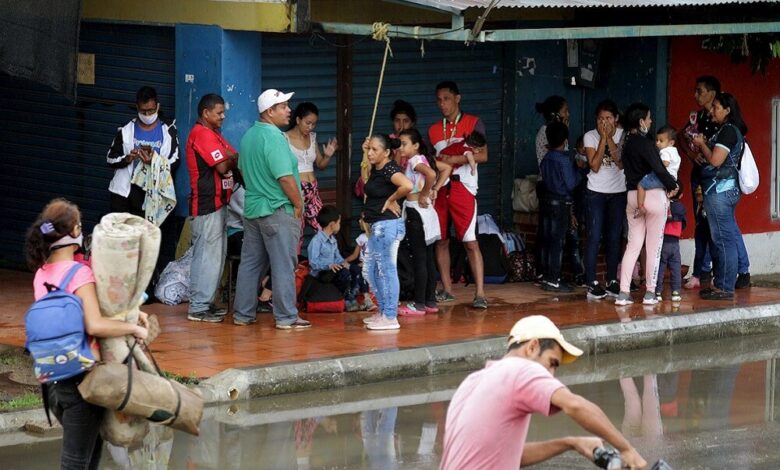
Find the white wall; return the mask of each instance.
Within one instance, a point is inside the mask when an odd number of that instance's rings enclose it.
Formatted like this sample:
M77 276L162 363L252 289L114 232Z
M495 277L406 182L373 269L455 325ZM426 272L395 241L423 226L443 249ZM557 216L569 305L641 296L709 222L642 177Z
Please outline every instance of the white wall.
M750 261L750 270L751 274L770 274L780 272L780 232L767 232L765 233L745 234L744 238ZM681 240L681 260L683 265L687 265L692 268L694 256L694 242L692 238L685 240Z

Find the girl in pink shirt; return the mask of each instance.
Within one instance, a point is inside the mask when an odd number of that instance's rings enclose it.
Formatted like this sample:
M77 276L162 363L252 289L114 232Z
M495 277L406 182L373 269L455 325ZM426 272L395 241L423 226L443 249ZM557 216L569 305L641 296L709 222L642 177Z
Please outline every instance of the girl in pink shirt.
M55 199L49 203L27 232L25 247L27 261L30 268L36 271L33 288L36 301L48 292L44 282L57 286L75 263L74 256L82 242L81 213L76 205L64 199ZM63 427L63 443L61 457L61 468L98 468L102 446L99 430L104 409L84 401L77 388L85 374L81 375L46 384L42 387L50 409ZM102 338L132 335L142 341L147 337L147 315L141 311L139 324L135 325L121 321L110 320L101 316L96 293L94 276L90 267L84 265L76 273L68 285L59 287L80 297L83 306L85 330L90 336Z

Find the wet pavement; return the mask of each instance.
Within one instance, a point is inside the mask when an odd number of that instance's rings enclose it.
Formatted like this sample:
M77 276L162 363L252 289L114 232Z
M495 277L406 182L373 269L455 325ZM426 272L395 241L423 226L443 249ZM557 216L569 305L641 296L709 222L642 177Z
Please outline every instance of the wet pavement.
M780 378L777 374L780 336L760 336L589 357L560 369L558 377L573 390L600 405L618 428L622 429L649 462L663 457L674 469L780 469ZM122 449L104 452L102 468L250 469L437 469L447 403L465 374L456 374L284 396L207 407L199 438L160 429L144 449L129 453L130 468L117 463L129 457ZM0 469L56 468L59 441L43 442L17 435L4 437L6 444L0 450ZM537 440L585 433L563 414L548 419L537 415L533 419L528 439ZM596 468L571 452L534 468Z
M144 306L145 311L157 314L163 333L151 346L162 369L188 377L212 377L229 368L255 368L281 364L298 363L383 351L409 350L434 345L453 344L471 340L505 337L515 322L526 315L545 314L563 328L578 326L620 324L630 320L639 320L684 317L705 311L733 310L780 303L780 289L754 288L738 291L735 301L704 301L698 298L697 291L684 291L682 303L666 301L649 309L639 303L626 307L616 308L612 300L586 301L584 288L573 294L561 295L545 292L527 282L485 286L491 308L484 310L471 308L470 303L474 293L473 286L456 285L453 291L458 301L442 305L440 314L401 318L401 330L371 333L363 327L362 320L368 313L303 314L315 327L304 331L275 330L271 314L258 314L258 324L240 327L233 325L230 316L224 324L208 324L186 321L187 304L172 306L157 304ZM19 346L24 344L23 317L32 300L32 274L0 269L0 297L3 301L0 311L0 344ZM708 323L716 323L719 319L717 312Z

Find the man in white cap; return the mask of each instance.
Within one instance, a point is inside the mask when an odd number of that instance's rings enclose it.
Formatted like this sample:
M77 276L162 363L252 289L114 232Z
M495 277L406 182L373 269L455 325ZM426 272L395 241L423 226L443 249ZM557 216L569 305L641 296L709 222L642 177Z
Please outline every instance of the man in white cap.
M532 413L538 413L547 416L561 410L588 431L607 441L619 451L625 468L643 469L647 466L646 462L614 426L598 406L571 391L552 376L559 365L573 362L583 352L565 340L557 327L547 317L537 315L524 318L516 323L510 333L507 352L502 359L488 362L485 368L468 376L458 388L450 403L446 419L443 454L440 469L445 470L468 469L512 470L544 461L569 450L575 450L592 461L594 449L603 445L601 439L592 437L568 437L541 442L525 443Z
M242 326L256 322L257 294L259 282L266 274L270 267L273 289L273 312L277 328L286 330L309 328L311 324L297 315L294 271L297 265L297 248L301 233L301 219L303 207L297 161L279 127L288 125L290 114L288 102L294 93L284 93L274 89L263 91L258 100L259 119L241 138L239 167L245 183L244 224L244 238L237 280L233 323Z

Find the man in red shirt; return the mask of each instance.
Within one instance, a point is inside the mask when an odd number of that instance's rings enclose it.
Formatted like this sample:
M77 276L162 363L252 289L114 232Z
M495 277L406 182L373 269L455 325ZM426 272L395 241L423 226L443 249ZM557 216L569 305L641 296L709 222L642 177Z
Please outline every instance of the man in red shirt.
M515 324L510 333L507 352L502 359L488 362L485 368L468 376L457 389L449 405L446 420L441 470L513 470L538 463L570 450L575 450L592 461L594 449L603 445L602 439L591 437L568 437L541 442L525 443L532 414L537 413L548 416L561 410L586 430L601 437L619 450L624 468L643 469L647 466L646 462L617 429L599 407L586 399L573 393L553 376L559 365L573 362L583 352L564 339L558 328L546 316L534 315L522 319Z
M461 112L460 107L461 96L457 84L452 81L443 81L436 86L437 104L443 115L442 121L431 125L428 132L429 140L437 155L437 159L453 166L453 171L448 184L436 195L435 206L441 226L441 240L436 242L436 257L443 288L437 296L439 303L455 300L451 293L452 281L450 273L449 222L452 221L457 239L463 242L466 249L469 262L476 286L476 294L472 305L476 308L487 308L488 304L484 292L483 260L477 240L476 231L478 175L476 171L472 174L467 157L463 155L444 155L441 151L454 144L462 141L475 130L486 136L484 125L479 117ZM473 151L474 159L477 164L486 162L488 158L487 146Z
M198 120L191 130L186 145L186 156L191 186L189 202L193 247L193 256L191 268L190 301L187 320L216 323L223 321L227 310L213 306L213 302L223 269L227 246L226 223L227 208L233 185L233 169L237 164L238 152L219 134L225 115L225 103L220 95L208 94L202 97L198 105Z

